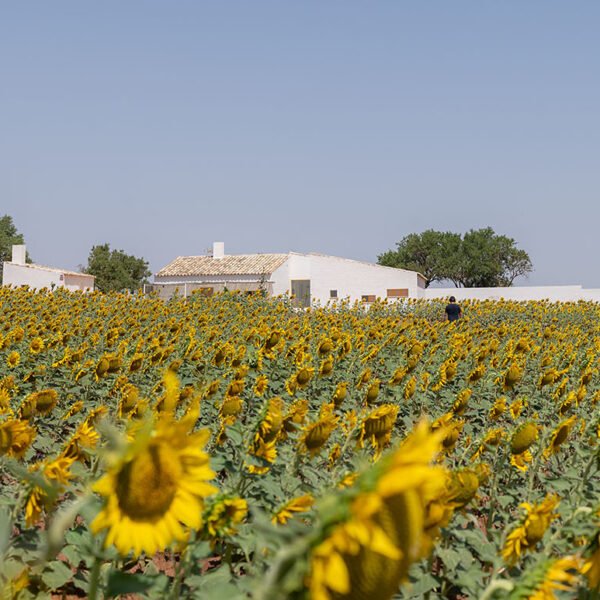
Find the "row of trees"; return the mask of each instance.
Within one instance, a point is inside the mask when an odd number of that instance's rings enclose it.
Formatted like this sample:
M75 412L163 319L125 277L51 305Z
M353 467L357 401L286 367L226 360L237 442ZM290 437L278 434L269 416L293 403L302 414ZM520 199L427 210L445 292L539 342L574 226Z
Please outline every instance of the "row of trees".
M81 268L82 272L96 276L95 283L96 289L104 292L128 290L133 291L140 288L151 274L148 262L141 258L126 254L123 250L111 250L109 244L93 246L88 257L87 265ZM0 218L0 267L4 261L10 261L12 254L12 245L24 244L24 238L14 224L12 217L6 215ZM2 269L0 268L0 286L2 282ZM27 261L32 262L28 255Z
M427 286L433 282L450 281L457 287L488 287L511 286L517 277L530 273L533 269L529 255L524 250L517 248L515 240L506 236L496 234L491 227L469 231L463 235L457 233L428 230L418 234L410 234L397 243L397 248L386 252L378 256L378 262L382 265L418 271L425 277Z

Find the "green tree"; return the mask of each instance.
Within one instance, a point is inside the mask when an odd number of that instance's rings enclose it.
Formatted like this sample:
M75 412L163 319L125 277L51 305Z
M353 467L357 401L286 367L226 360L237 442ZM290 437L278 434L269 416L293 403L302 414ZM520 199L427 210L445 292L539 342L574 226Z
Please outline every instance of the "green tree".
M24 237L17 229L13 222L12 216L6 215L0 217L0 286L2 283L2 269L4 261L10 261L12 257L12 246L17 245L24 244ZM28 254L26 258L27 262L32 262Z
M126 254L123 250L111 250L109 243L93 246L90 252L87 265L82 271L95 276L95 288L103 292L128 290L134 291L142 286L147 280L151 273L148 267L148 262L141 258Z
M383 254L378 257L379 264L419 271L427 280L427 285L434 281L450 281L457 287L488 287L511 286L517 277L527 274L533 270L532 264L528 254L523 250L517 248L515 240L506 236L496 234L491 227L468 231L462 236L456 233L428 230L419 234L410 234L397 243L397 249Z
M459 234L448 232L440 232L432 230L428 230L418 234L410 234L404 237L397 245L396 250L390 250L378 256L378 263L382 265L417 271L425 277L427 287L431 282L447 280L452 267L451 260L459 250L461 239Z

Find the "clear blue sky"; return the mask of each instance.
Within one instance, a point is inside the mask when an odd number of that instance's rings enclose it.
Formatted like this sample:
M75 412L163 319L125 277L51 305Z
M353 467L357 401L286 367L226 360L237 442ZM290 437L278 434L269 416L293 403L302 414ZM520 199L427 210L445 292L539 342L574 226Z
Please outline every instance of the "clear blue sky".
M406 234L429 228L458 231L488 226L515 239L531 255L536 271L523 284L571 284L600 287L599 249L600 196L600 2L552 0L390 1L317 0L311 1L79 1L4 1L0 6L0 213L12 215L35 261L69 268L85 262L92 245L105 242L148 260L154 272L178 255L201 254L216 240L225 242L226 252L316 251L372 261Z

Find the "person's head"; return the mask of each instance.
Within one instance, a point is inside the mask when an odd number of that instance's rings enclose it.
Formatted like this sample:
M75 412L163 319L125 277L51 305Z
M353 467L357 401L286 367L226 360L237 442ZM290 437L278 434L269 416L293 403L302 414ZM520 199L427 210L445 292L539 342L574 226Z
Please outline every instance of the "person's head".
M456 298L454 296L450 296L449 301L453 303L454 302L456 302Z

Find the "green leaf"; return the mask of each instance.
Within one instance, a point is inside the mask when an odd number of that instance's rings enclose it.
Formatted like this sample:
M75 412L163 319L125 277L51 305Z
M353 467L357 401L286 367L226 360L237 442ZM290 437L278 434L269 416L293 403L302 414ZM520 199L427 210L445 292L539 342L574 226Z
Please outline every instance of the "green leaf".
M56 590L60 588L72 578L73 574L72 570L66 564L61 561L55 561L48 564L41 576L42 581L52 590Z
M124 594L137 594L142 593L148 590L153 586L153 582L152 578L146 575L125 573L113 570L109 573L106 591L106 597L112 597Z
M439 585L439 581L432 574L426 573L419 578L410 588L410 594L417 596L422 596L428 592L432 591Z
M454 571L458 565L461 561L461 554L457 551L449 548L447 549L441 548L437 550L437 554L443 562L445 566L447 571Z
M228 565L223 565L218 568L201 575L195 575L187 578L186 582L191 588L202 590L211 590L218 585L220 586L227 583L231 582L232 576Z

